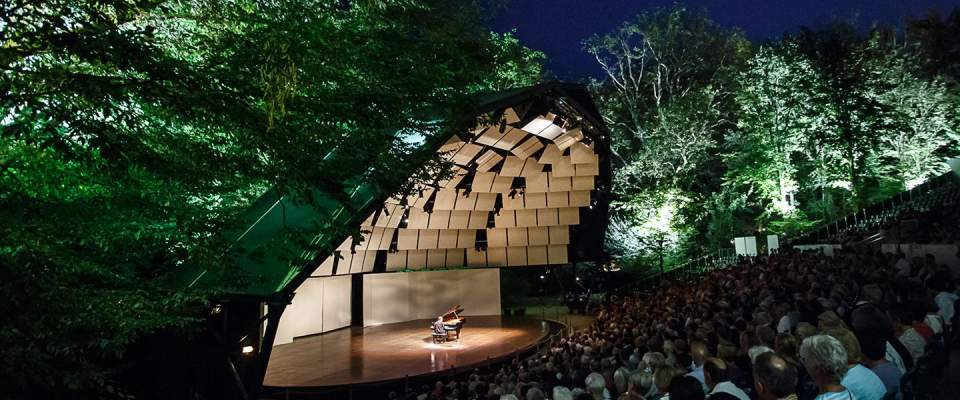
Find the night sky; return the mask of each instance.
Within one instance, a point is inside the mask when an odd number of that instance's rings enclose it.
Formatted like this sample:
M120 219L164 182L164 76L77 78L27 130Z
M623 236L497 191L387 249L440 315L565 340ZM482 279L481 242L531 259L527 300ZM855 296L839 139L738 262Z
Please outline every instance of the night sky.
M517 35L527 46L545 52L549 59L548 68L560 78L577 81L587 76L600 76L601 72L595 61L581 49L581 41L592 34L610 32L623 22L643 11L659 6L670 6L675 0L510 0L507 8L496 17L494 29L501 32L516 29ZM801 26L817 27L834 19L851 20L866 29L875 21L900 26L905 17L924 15L933 8L945 13L960 5L960 0L814 0L798 1L776 0L689 0L682 3L690 9L705 9L713 20L724 26L740 27L754 43L776 38L787 32L794 32Z

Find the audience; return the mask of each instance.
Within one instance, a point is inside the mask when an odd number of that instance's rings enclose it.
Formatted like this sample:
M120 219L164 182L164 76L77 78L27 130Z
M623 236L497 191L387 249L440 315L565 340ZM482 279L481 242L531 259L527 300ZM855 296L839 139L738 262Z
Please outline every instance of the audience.
M706 384L709 391L709 399L720 399L724 397L730 397L740 400L750 400L750 397L741 389L731 382L728 375L726 363L722 360L717 358L712 358L707 360L704 364L703 370Z
M666 282L649 291L609 297L609 301L594 307L598 317L590 327L558 341L543 353L505 365L487 374L473 373L466 382L438 382L434 389L419 392L426 400L492 400L510 396L520 399L588 400L782 399L811 400L875 400L899 398L901 378L929 351L928 345L950 329L956 295L950 270L927 259L906 271L901 256L867 251L839 251L831 258L818 253L785 251L771 256L744 259L732 267L711 271L692 281Z

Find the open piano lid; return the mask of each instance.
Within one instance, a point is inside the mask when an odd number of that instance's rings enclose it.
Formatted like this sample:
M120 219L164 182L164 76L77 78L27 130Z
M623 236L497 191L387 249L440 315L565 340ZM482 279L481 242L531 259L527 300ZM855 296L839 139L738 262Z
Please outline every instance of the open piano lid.
M449 317L459 316L456 314L462 313L464 310L461 305L455 305L442 315L443 318L446 319Z

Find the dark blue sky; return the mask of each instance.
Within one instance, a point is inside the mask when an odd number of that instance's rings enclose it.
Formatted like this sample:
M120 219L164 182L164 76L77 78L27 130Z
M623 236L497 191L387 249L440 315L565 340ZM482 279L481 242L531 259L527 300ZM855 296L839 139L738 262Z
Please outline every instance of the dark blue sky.
M510 0L507 8L496 17L494 29L501 32L516 29L518 37L528 46L545 52L549 58L548 68L562 79L577 80L587 76L599 76L601 72L592 58L581 49L580 41L594 33L607 33L640 12L659 6L670 6L675 0ZM741 28L753 42L759 42L778 37L785 32L792 32L801 26L816 27L833 19L852 19L865 28L875 21L900 26L905 17L925 15L929 9L938 9L945 13L960 5L960 0L716 0L689 0L681 3L692 9L706 9L712 19L722 25Z

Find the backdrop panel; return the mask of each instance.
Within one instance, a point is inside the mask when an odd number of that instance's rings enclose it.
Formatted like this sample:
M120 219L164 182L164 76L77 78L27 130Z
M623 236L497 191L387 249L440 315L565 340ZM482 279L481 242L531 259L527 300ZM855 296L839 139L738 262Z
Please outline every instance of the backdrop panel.
M434 318L456 304L462 305L465 310L464 315L500 315L500 280L499 269L432 271L377 274L369 274L364 277L364 326L420 319Z
M274 345L278 345L292 342L294 338L326 332L350 325L350 294L351 276L334 276L334 277L314 278L307 279L297 290L292 302L283 313L278 328Z

